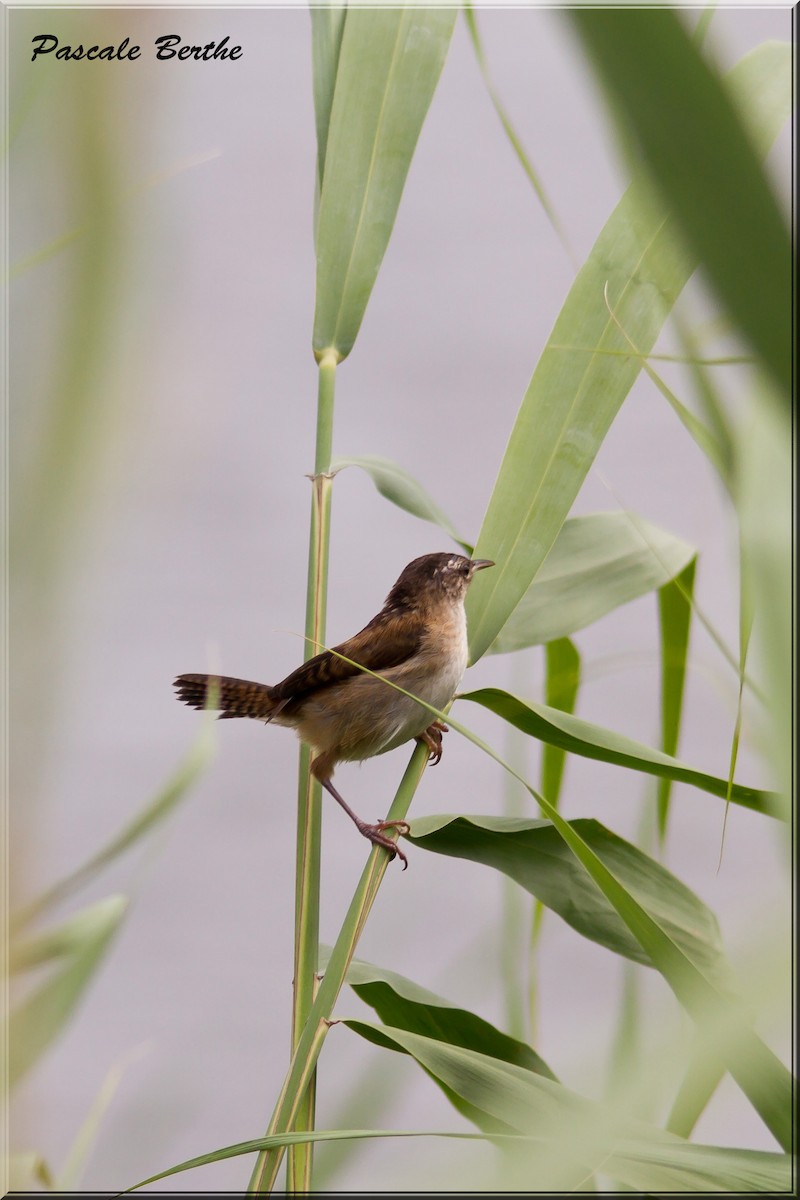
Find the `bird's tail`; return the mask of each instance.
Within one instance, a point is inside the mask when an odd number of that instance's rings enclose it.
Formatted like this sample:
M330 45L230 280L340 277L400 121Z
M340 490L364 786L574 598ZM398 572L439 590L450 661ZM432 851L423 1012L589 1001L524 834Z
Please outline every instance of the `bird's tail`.
M179 700L196 709L203 709L209 705L220 712L220 719L246 717L268 721L284 706L273 698L273 688L268 685L230 677L201 674L184 674L177 677L173 683Z

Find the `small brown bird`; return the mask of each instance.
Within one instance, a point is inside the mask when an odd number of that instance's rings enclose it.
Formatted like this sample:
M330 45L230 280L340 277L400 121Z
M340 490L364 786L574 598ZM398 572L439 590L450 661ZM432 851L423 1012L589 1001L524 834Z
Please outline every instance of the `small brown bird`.
M365 823L350 808L331 782L335 767L340 761L360 761L389 751L414 738L426 745L435 764L442 756L442 735L448 729L417 702L327 650L305 662L278 684L272 686L229 677L184 673L173 682L180 700L197 709L204 709L211 684L220 718L248 717L295 728L300 739L312 748L311 772L349 815L364 836L407 864L406 857L384 830L395 828L408 832L406 822ZM414 559L401 573L380 611L359 633L334 648L341 655L399 685L440 710L453 699L467 665L465 594L475 572L495 564L488 560L471 560L458 554L434 553Z

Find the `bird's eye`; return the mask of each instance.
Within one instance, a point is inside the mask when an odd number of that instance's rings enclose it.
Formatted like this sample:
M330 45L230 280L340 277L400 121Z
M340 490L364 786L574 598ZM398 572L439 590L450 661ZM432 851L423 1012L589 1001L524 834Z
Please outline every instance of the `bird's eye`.
M470 563L463 563L460 568L460 573L465 576L469 576L470 572Z

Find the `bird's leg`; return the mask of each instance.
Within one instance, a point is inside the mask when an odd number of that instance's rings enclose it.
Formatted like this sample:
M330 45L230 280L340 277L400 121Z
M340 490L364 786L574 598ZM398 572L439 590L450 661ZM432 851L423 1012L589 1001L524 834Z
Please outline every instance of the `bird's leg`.
M406 821L381 821L371 825L357 816L338 792L330 780L322 779L321 784L335 799L353 821L361 834L374 844L384 847L390 853L390 860L397 856L403 861L403 869L407 868L407 858L397 844L383 833L384 829L395 828L402 833L408 833L410 827Z
M432 723L416 740L426 745L430 752L429 760L433 765L437 765L442 756L443 744L442 734L449 731L449 727L437 720Z

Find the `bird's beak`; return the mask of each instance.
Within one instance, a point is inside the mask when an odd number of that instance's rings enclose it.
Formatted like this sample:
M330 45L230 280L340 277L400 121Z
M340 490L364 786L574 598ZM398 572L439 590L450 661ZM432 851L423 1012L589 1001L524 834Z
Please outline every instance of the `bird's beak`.
M471 563L473 575L476 571L495 566L495 563L491 560L472 560Z

